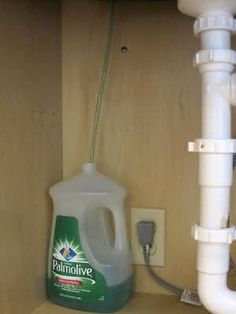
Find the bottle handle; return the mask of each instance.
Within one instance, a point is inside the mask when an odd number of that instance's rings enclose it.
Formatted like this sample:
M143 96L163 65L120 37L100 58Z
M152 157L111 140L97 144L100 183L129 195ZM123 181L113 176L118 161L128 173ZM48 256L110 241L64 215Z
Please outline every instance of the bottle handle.
M114 218L115 232L115 239L114 248L119 251L127 248L128 244L127 234L125 222L123 210L123 203L121 204L116 204L118 203L114 204L110 204L109 209L112 213Z
M96 208L107 208L112 213L114 220L115 231L114 248L110 252L110 254L115 254L120 251L128 248L128 244L127 235L124 217L123 212L123 202L119 203L115 203L111 202L113 203L104 204L94 207L89 207L85 209L83 215L81 215L80 223L81 237L82 245L86 252L86 256L92 264L99 264L104 266L103 263L100 263L89 244L88 236L86 230L86 225L87 213L92 210L96 210ZM108 231L104 229L105 236L108 236Z

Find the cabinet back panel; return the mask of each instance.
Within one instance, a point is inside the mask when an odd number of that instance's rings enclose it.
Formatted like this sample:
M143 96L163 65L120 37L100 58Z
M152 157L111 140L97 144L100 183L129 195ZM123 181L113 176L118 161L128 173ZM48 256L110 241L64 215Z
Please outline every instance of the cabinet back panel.
M166 208L166 267L155 269L159 274L178 286L196 288L196 243L191 237L191 226L199 221L199 194L197 166L199 156L187 152L187 142L201 136L201 121L200 76L197 69L192 68L193 55L200 49L199 39L193 36L193 19L178 12L175 2L161 1L117 1L112 52L99 129L97 151L97 166L100 171L114 178L128 189L129 194L126 213L129 227L130 207ZM80 1L66 0L63 7L63 157L63 169L65 178L78 172L83 162L87 161L89 142L106 38L109 7L107 1ZM167 293L152 281L143 266L135 266L136 290L140 292ZM121 47L127 47L127 51L123 53ZM234 136L236 133L236 123L234 123ZM235 205L235 193L232 198ZM233 116L236 118L236 109Z

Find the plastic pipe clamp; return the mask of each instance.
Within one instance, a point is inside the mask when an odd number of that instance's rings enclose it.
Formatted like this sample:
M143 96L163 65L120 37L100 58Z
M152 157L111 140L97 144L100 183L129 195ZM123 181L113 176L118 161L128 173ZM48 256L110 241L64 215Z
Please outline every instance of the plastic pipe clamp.
M188 147L188 151L192 152L205 153L217 153L224 154L235 153L236 151L236 140L234 139L221 140L211 139L198 139L193 142L189 142Z
M235 239L235 226L233 226L229 228L213 230L214 229L207 229L202 227L198 225L194 225L192 228L192 235L195 240L203 242L212 243L222 243L231 244Z

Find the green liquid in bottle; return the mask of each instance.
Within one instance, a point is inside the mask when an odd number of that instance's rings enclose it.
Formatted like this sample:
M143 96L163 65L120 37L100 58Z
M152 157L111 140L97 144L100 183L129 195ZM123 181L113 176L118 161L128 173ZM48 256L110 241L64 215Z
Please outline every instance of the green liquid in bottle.
M116 312L126 304L130 298L133 284L133 276L124 282L116 286L108 287L108 295L107 302L99 303L81 303L81 301L67 298L61 296L57 298L52 292L51 294L50 280L49 281L48 291L50 299L55 303L59 305L79 310L84 311L103 313Z

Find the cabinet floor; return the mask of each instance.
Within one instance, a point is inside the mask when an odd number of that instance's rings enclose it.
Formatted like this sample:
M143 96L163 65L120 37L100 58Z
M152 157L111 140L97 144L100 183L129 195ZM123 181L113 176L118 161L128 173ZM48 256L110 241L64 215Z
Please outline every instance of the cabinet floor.
M132 298L128 304L117 313L124 314L156 314L160 313L167 314L205 314L209 313L202 307L198 307L184 304L179 301L177 297L173 296L163 295L158 295L144 294L136 293ZM49 301L44 303L30 314L76 314L88 314L88 312L83 312L62 307L53 304Z

